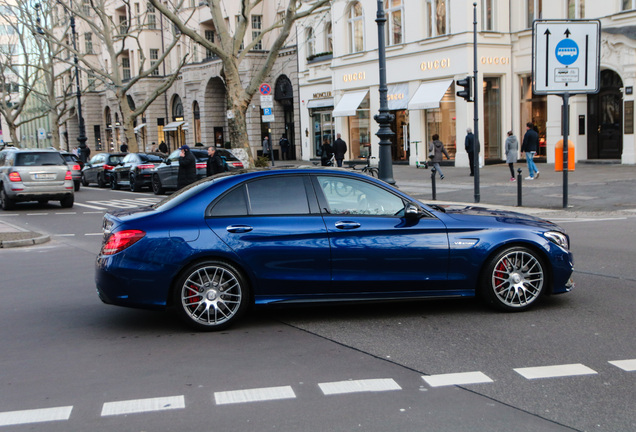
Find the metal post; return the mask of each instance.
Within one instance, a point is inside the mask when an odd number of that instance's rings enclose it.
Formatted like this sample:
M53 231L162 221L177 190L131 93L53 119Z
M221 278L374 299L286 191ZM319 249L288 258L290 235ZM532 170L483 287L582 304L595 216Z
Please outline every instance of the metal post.
M569 93L566 92L562 95L563 99L563 167L563 208L568 208L568 169L569 171L568 162L568 142L569 120Z
M76 82L77 111L79 126L79 134L77 138L79 145L79 156L82 163L87 163L87 156L86 152L87 148L86 143L87 140L84 119L82 114L81 91L79 72L79 63L77 53L77 45L76 38L77 40L74 14L72 8L72 0L69 2L70 18L70 24L72 32L72 41L74 53L75 76Z
M517 181L517 206L521 207L522 205L522 179L523 181L522 173L522 169L520 168L516 171L518 172Z
M436 176L437 170L434 168L432 168L431 171L431 178L432 196L432 200L436 200Z
M474 64L473 87L473 91L474 95L473 99L474 103L474 134L475 138L474 145L474 151L475 155L474 160L474 203L480 203L480 175L479 171L480 151L479 128L479 112L478 95L481 88L477 86L478 74L477 40L477 3L473 2L474 14L473 31L474 41L473 45L474 51Z
M396 183L393 177L392 166L391 143L390 138L395 135L389 126L394 117L389 111L388 107L387 98L386 69L385 42L385 30L386 19L384 11L383 0L377 0L377 16L376 21L378 29L379 84L380 105L379 114L374 116L374 120L381 126L376 134L380 139L379 146L379 179L391 184Z

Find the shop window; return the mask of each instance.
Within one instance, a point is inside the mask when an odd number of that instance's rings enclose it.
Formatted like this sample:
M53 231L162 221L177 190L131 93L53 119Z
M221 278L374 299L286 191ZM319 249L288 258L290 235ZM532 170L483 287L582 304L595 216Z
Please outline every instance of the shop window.
M521 141L526 130L526 124L531 121L535 126L539 135L540 146L538 155L545 156L546 152L546 132L547 110L547 96L543 95L534 95L532 91L532 81L530 76L525 76L520 78L520 128L521 133L519 139Z
M371 153L371 148L370 109L370 101L368 93L359 106L356 112L356 115L349 118L350 157L355 158L367 158Z
M324 112L326 111L313 111L312 116L313 142L313 157L321 157L321 144L326 140L333 145L335 133L334 128L334 123L332 115L332 111Z
M439 108L426 110L426 119L427 143L431 142L433 134L437 134L444 145L451 159L455 159L456 149L456 137L455 132L456 128L455 87L454 83L452 83L441 99Z
M484 110L484 138L483 153L485 158L490 159L498 159L501 155L501 145L502 141L501 132L501 99L500 78L495 77L484 78L483 92Z

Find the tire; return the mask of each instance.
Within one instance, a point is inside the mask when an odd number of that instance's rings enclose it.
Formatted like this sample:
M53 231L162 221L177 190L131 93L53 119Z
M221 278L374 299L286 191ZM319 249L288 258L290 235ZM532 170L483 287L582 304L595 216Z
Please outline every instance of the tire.
M206 261L192 265L185 270L177 281L174 290L174 303L178 316L193 328L202 331L215 331L224 329L235 323L245 312L250 302L250 290L247 282L243 274L231 265L220 261Z
M99 188L103 188L106 187L107 183L105 176L105 175L103 172L100 176L99 172L97 175L97 184Z
M129 180L130 190L133 192L138 192L142 189L141 188L137 183L134 174L131 173L129 176Z
M74 181L74 191L76 192L80 190L80 181L78 180L79 181Z
M152 178L152 189L154 194L157 195L161 195L165 193L165 190L162 186L160 178L158 174L154 174Z
M15 201L7 197L3 187L4 186L0 185L0 206L1 206L3 210L11 210L15 208Z
M88 187L89 183L86 179L84 173L82 173L81 176L81 181L82 185L86 187L87 185Z
M118 190L119 188L119 186L116 180L115 176L111 176L110 182L110 186L112 190Z
M74 196L72 195L68 195L70 196L67 196L61 200L60 201L61 207L66 208L72 208L74 203Z
M547 282L547 270L542 258L534 251L525 247L518 246L504 249L488 260L483 273L481 283L482 293L486 301L496 308L505 311L523 311L534 305L540 298L545 289Z

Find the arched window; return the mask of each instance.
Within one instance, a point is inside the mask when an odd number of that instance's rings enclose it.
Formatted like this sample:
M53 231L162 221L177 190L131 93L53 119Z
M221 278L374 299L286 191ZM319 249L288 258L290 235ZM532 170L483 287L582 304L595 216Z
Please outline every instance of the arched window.
M306 32L306 44L307 56L308 58L313 56L316 54L315 45L316 41L315 39L315 35L312 27L309 27Z
M350 5L348 22L349 30L349 49L351 53L364 51L364 19L362 5L356 1Z
M392 45L401 44L403 40L404 17L402 0L385 0L385 8L387 21L386 30L386 37L387 45Z
M184 116L183 111L183 107L181 99L178 95L175 95L174 100L173 98L172 111L173 121L182 121Z

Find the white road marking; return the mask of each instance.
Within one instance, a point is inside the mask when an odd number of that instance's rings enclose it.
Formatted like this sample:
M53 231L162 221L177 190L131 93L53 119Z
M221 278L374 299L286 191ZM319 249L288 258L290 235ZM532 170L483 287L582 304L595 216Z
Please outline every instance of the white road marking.
M318 384L324 395L343 394L347 393L370 392L377 392L386 391L401 390L401 387L392 379L368 379L364 380L341 381L337 382L321 383Z
M82 212L82 214L103 214L103 212L101 211L85 211L87 212Z
M74 205L77 206L84 207L96 210L107 210L107 208L88 204L75 202Z
M83 235L88 236L101 236L104 234L102 233L86 233Z
M0 217L16 217L20 215L16 213L9 214L3 213L5 214L0 214Z
M636 359L631 359L627 360L609 361L609 363L615 366L628 372L631 372L636 371Z
M493 382L493 380L481 372L475 371L477 372L452 373L427 376L422 376L423 380L426 381L429 386L434 387L458 385L476 384Z
M77 214L77 212L57 212L54 214L59 215L70 215Z
M57 237L73 237L76 235L72 233L68 233L70 234L55 234L52 236Z
M48 215L48 211L47 213L28 213L25 215L30 216L46 216Z
M102 417L145 412L159 411L175 409L181 409L185 408L185 404L184 395L179 396L142 399L113 402L104 403L101 415Z
M582 364L567 364L563 365L558 365L537 367L521 368L514 369L514 371L518 373L527 379L533 379L550 378L574 376L598 374L597 372Z
M287 399L294 399L296 396L293 390L290 386L280 386L282 387L259 388L233 391L219 392L214 392L215 401L217 405L263 401Z
M62 407L48 408L6 412L0 413L0 426L36 423L54 421L68 420L70 416L73 406L66 406Z

